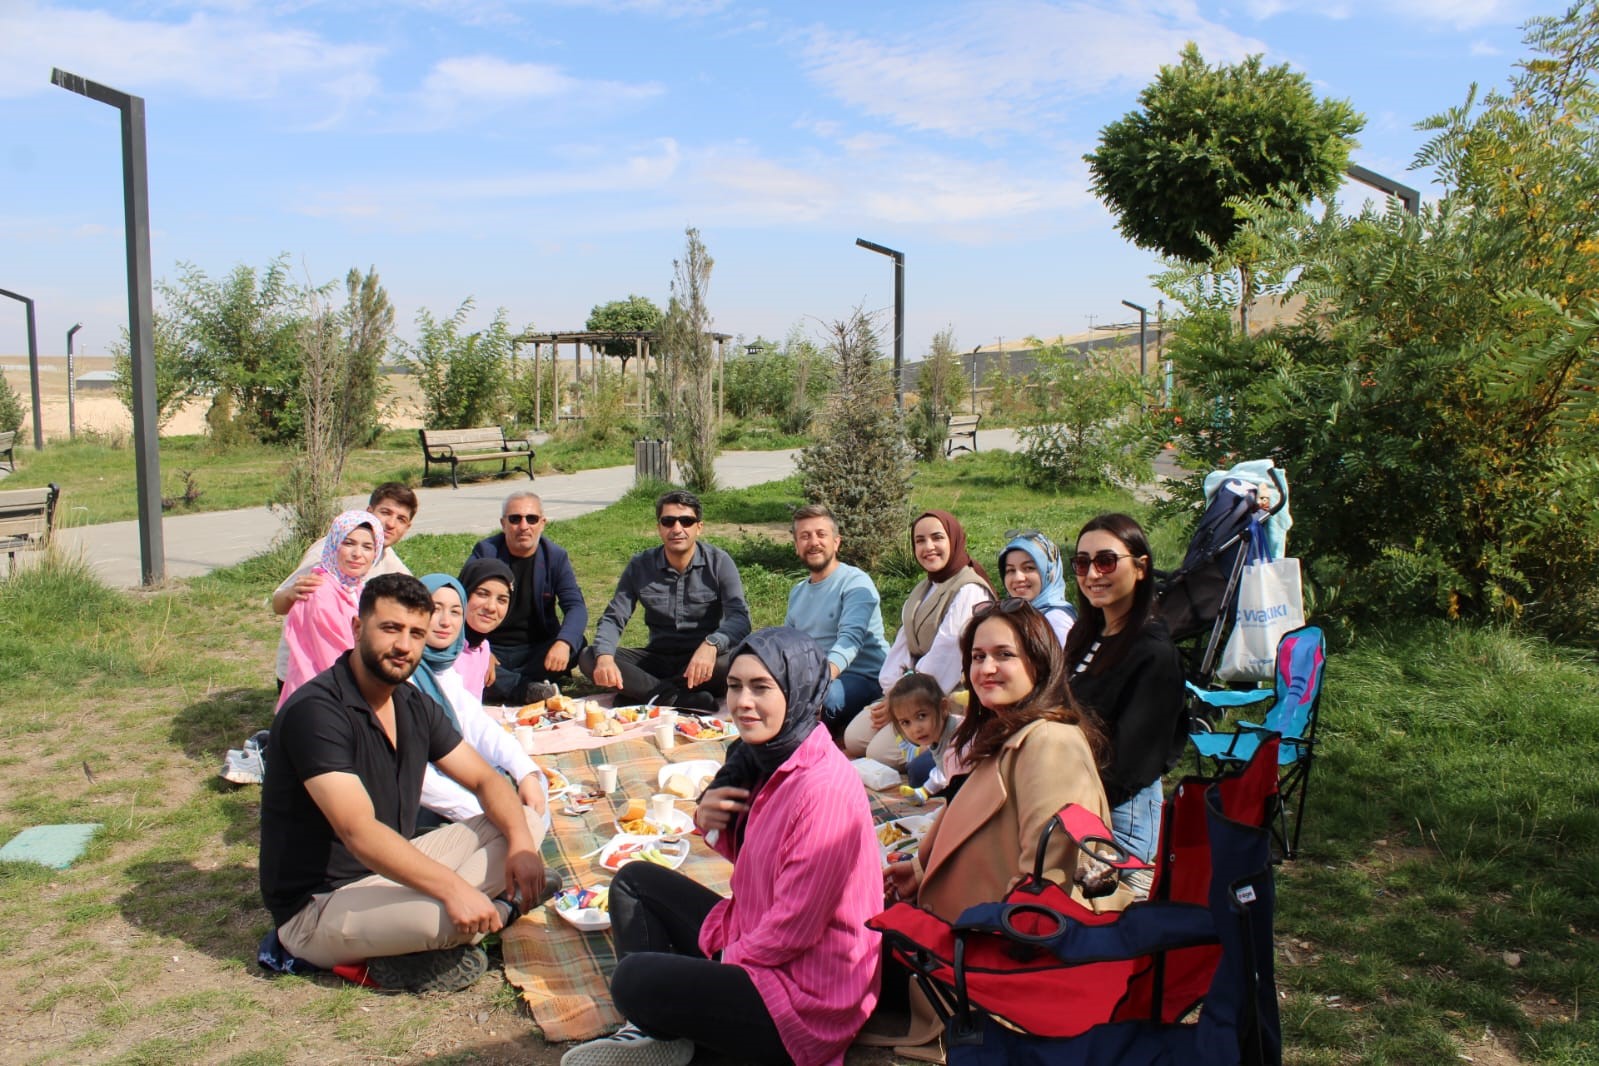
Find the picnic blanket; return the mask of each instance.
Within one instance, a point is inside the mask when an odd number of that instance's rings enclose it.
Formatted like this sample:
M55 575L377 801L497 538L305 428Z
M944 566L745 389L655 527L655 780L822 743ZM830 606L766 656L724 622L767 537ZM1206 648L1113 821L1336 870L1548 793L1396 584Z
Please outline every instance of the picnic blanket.
M593 1039L615 1028L623 1021L610 999L609 982L617 961L611 932L580 932L546 906L533 909L501 934L505 976L522 994L546 1041L559 1042ZM644 799L658 791L658 772L665 763L704 759L724 760L727 742L681 742L669 752L660 752L652 741L623 738L605 748L575 751L541 760L576 782L595 782L597 766L606 762L618 768L618 791L578 818L560 813L556 800L552 829L545 837L542 854L548 867L561 873L566 886L609 883L611 876L590 856L617 832L615 821L630 799ZM721 894L728 894L732 866L695 835L680 871ZM875 823L928 810L896 795L869 793ZM677 808L692 812L693 800L680 800Z

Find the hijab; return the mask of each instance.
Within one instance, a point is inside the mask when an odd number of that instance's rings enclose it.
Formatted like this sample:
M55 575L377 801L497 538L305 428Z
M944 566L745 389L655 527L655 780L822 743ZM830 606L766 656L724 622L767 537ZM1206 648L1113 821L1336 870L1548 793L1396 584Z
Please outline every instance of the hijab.
M1054 608L1069 608L1063 562L1058 546L1039 531L1016 534L999 554L999 571L1003 577L1006 556L1015 549L1025 552L1033 561L1041 579L1041 592L1029 601L1042 612Z
M817 726L831 679L827 664L814 640L800 629L784 626L755 631L731 652L730 661L747 654L756 656L778 684L786 700L785 720L775 736L764 744L752 745L739 741L731 746L725 764L715 776L710 788L735 787L751 789L777 771L794 753Z
M421 662L412 675L416 687L429 696L442 707L454 728L459 734L461 726L455 710L443 692L436 675L452 665L460 653L464 642L465 625L463 616L463 625L450 646L438 650L429 645L424 645ZM447 574L433 573L420 578L431 594L442 588L453 588L460 598L464 613L466 594L462 584Z
M334 519L329 533L324 541L320 564L323 569L338 582L342 589L350 593L358 592L364 581L364 577L350 577L338 566L337 552L350 532L362 525L370 527L374 535L375 550L372 565L376 566L384 551L384 537L381 522L376 516L364 510L349 510L340 514Z
M952 513L941 510L929 510L921 513L913 521L911 527L912 550L914 555L914 532L916 524L926 517L934 517L943 527L949 540L949 559L940 570L927 574L934 584L945 582L965 567L970 566L975 573L979 575L992 591L993 583L984 569L969 555L966 545L966 534L963 527Z
M508 592L514 591L514 578L510 567L499 558L481 557L467 560L460 573L459 584L464 587L463 608L473 592L486 581L497 580L504 583ZM487 634L480 633L465 624L463 631L465 642L473 648L478 647L486 638Z

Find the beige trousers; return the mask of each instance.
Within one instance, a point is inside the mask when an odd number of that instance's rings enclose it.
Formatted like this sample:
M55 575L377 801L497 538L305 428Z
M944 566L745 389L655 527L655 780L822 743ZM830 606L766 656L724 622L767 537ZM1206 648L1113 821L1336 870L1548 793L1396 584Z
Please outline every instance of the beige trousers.
M843 739L845 754L852 759L867 757L902 772L905 768L905 760L894 726L889 724L875 730L871 726L870 708L863 708L846 727Z
M280 942L294 955L322 968L370 959L449 947L478 938L457 932L439 899L375 874L315 897L279 929ZM492 899L505 891L506 839L485 814L463 822L444 826L415 838L412 842L419 852L451 869ZM543 839L543 817L526 807L522 808L536 846Z

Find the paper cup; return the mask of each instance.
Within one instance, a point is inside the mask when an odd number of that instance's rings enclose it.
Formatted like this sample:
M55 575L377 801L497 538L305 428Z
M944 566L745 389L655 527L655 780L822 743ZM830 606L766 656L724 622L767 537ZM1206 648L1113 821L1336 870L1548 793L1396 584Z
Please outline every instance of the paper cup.
M651 796L648 804L649 820L659 825L666 825L672 814L675 809L675 797L666 793L658 793Z
M515 738L525 753L532 754L535 746L535 731L531 725L520 725L515 728L514 733Z
M616 791L618 782L618 771L616 766L612 764L602 764L596 767L598 778L598 790L606 795Z
M673 725L665 722L657 724L654 728L655 739L660 750L664 751L672 749L675 745L675 730Z
M677 716L677 710L670 708L662 708L658 710L657 719L658 724L664 725L669 729L675 727Z

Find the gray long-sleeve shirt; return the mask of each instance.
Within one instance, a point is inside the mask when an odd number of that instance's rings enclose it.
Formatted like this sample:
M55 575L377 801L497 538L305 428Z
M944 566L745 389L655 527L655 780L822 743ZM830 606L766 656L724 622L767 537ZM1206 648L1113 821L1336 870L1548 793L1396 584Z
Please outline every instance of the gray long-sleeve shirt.
M688 655L713 634L719 635L716 642L724 652L743 640L751 631L750 616L737 566L725 550L698 542L690 565L680 573L667 560L664 545L636 553L622 573L615 594L599 620L593 642L596 655L614 655L627 624L637 606L642 603L649 635L646 650L656 655Z

